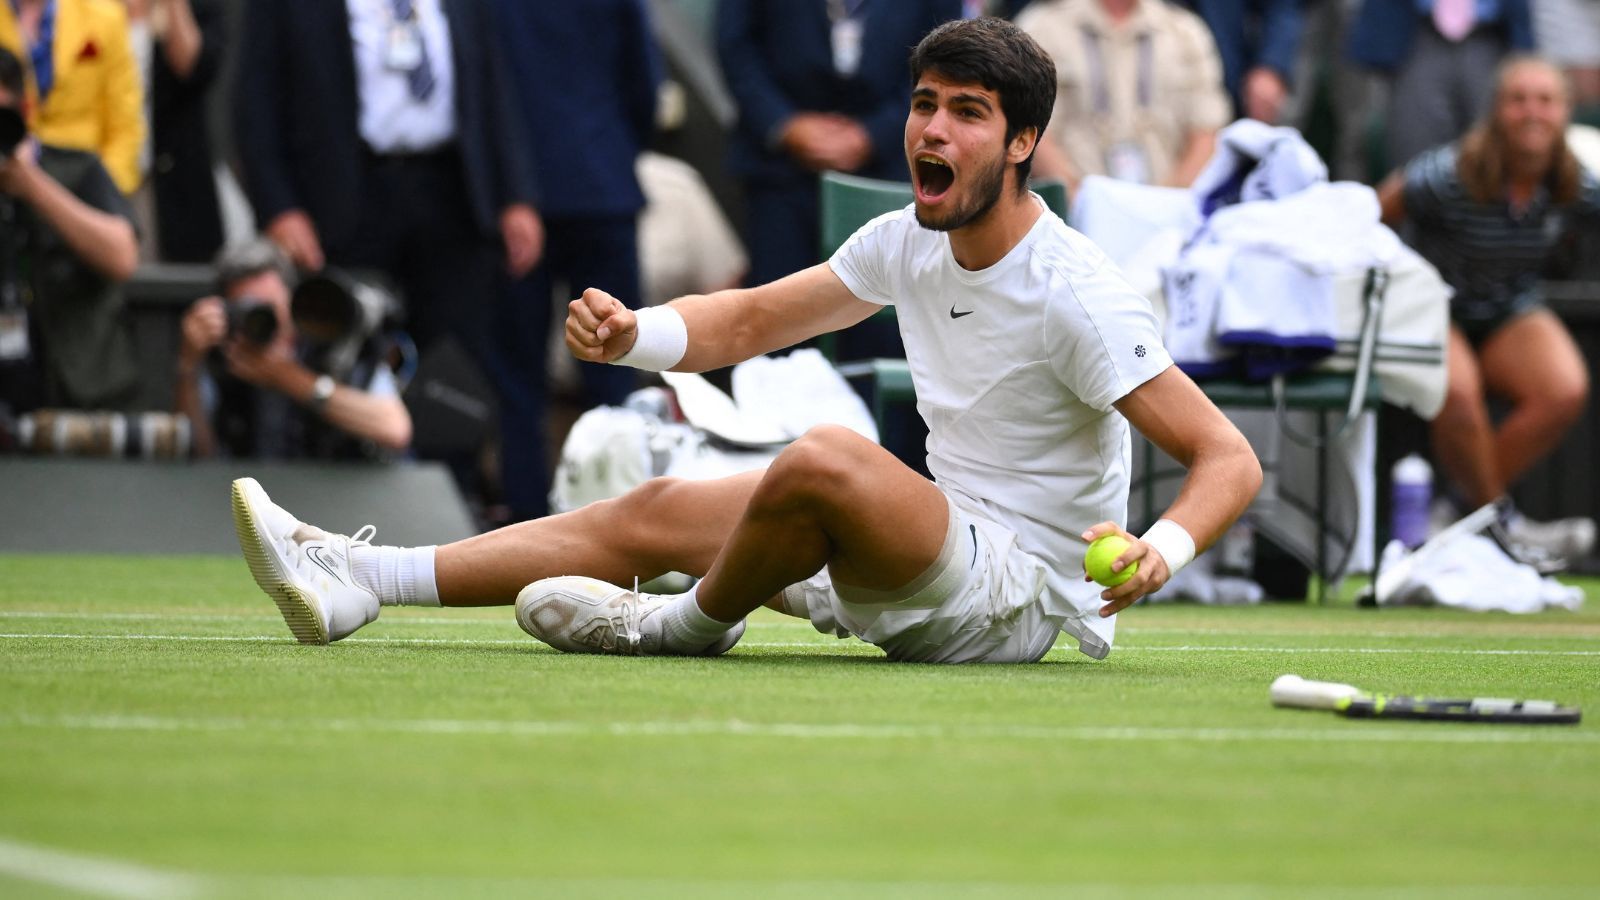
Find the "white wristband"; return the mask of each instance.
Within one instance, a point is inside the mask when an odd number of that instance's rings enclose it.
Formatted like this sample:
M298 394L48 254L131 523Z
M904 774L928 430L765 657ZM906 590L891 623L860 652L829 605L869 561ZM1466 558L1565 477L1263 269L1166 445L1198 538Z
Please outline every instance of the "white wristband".
M669 305L643 308L636 313L636 338L632 348L612 363L655 372L665 371L683 359L687 348L687 331L684 317Z
M1141 539L1161 554L1169 570L1169 578L1193 560L1196 552L1196 545L1191 535L1180 525L1172 520L1163 518L1159 520L1147 530Z

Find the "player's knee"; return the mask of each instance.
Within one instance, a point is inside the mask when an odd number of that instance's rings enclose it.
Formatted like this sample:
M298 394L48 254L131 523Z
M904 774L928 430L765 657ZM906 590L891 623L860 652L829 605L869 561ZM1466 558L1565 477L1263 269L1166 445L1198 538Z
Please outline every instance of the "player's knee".
M629 534L634 530L648 531L659 526L660 512L672 502L672 494L681 487L683 479L660 477L648 481L615 498L601 502L602 508L606 514L608 535L624 544L631 545Z
M782 451L770 466L758 492L758 499L770 502L787 503L803 500L825 502L849 490L852 482L860 470L860 445L871 445L866 439L847 429L837 426L818 426L810 430Z

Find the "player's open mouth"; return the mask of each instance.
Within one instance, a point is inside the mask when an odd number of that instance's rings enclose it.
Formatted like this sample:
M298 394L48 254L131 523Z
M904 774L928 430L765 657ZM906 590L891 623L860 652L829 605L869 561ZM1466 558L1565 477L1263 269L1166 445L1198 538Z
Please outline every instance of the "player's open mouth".
M916 155L914 163L914 175L917 198L925 202L935 202L943 197L953 185L954 173L949 163L932 154L923 153Z

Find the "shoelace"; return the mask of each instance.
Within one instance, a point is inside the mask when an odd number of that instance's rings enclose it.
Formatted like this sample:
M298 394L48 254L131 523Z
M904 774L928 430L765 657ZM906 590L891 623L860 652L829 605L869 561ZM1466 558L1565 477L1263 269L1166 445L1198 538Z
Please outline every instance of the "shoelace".
M635 613L640 595L638 590L639 584L637 575L634 580L633 600L623 602L619 612L615 615L603 617L593 622L595 627L582 638L583 642L602 650L611 650L606 645L607 637L611 640L613 647L629 654L636 654L643 641L643 636L631 627L631 622L636 618Z
M370 546L371 541L376 535L376 527L369 523L364 525L353 534L349 538L351 545L363 545Z

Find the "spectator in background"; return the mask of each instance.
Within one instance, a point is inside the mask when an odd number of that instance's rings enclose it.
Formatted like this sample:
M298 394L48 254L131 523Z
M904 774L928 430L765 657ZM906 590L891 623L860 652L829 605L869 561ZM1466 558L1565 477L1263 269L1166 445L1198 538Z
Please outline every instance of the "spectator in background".
M1302 0L1184 0L1184 5L1196 12L1204 21L1214 37L1222 64L1224 83L1233 102L1236 115L1277 125L1284 113L1299 52L1302 32Z
M750 285L764 284L819 262L818 173L833 170L901 181L909 180L902 144L909 85L904 63L907 51L937 24L963 16L962 0L806 0L781 4L754 0L720 0L717 12L717 47L725 78L739 108L739 121L731 140L731 169L743 182L746 207L745 241L751 260Z
M120 283L132 276L138 261L137 237L128 204L94 153L52 146L21 133L29 112L23 63L16 55L0 47L0 113L14 125L21 141L0 160L0 401L17 413L42 406L128 410L137 397L138 371L131 338L126 329Z
M130 195L141 182L140 158L146 134L142 80L131 51L126 11L117 0L13 0L0 5L0 46L31 62L30 97L36 100L34 128L42 142L60 147L96 153L120 191Z
M517 388L503 393L502 452L510 463L503 468L503 495L513 520L535 518L547 513L548 471L546 452L547 346L553 314L553 292L559 284L564 302L595 285L617 286L614 293L635 308L643 303L636 222L645 201L634 172L635 159L652 138L660 64L643 0L590 0L577 4L496 0L497 28L519 92L520 111L532 143L547 241L542 261L527 278L514 281L503 296L496 323L501 365ZM620 405L636 386L635 373L625 368L582 362L580 372L589 404Z
M1386 222L1409 222L1409 239L1453 287L1446 401L1431 425L1433 453L1469 508L1496 501L1502 505L1500 537L1514 554L1552 569L1590 553L1596 529L1589 518L1537 524L1517 514L1507 499L1508 487L1555 448L1585 408L1589 382L1584 358L1561 321L1544 304L1538 280L1547 258L1568 228L1600 222L1600 182L1583 170L1564 142L1571 106L1560 74L1551 64L1533 57L1515 57L1500 69L1490 114L1458 142L1427 151L1385 181L1379 190ZM1510 402L1510 412L1496 426L1485 403L1486 391Z
M301 270L319 271L326 262L348 268L371 268L387 274L404 295L408 327L426 368L431 357L460 356L481 363L493 361L492 313L502 268L515 278L528 274L542 251L543 227L532 205L537 191L531 153L488 9L475 0L353 0L349 3L253 0L245 8L236 87L235 132L244 185L263 230ZM475 491L476 462L466 450L450 460L462 485ZM490 364L487 373L502 397L527 389ZM561 86L546 83L529 89L558 90ZM447 352L451 341L465 354Z
M1572 90L1575 116L1590 125L1600 125L1600 4L1592 0L1529 0L1535 41L1540 55L1563 68Z
M1158 0L1039 0L1021 12L1016 23L1038 41L1055 62L1058 82L1055 108L1035 159L1035 177L1063 179L1073 191L1085 175L1097 174L1139 183L1187 187L1212 155L1218 130L1231 120L1216 44L1203 21L1193 13Z
M150 154L147 178L139 199L147 246L155 247L154 257L167 262L209 263L222 245L224 237L208 123L207 104L224 56L225 24L217 0L127 0L135 54L141 61L140 70L147 73L150 129Z
M262 239L230 251L217 260L219 296L206 297L192 304L182 319L175 408L191 422L195 455L279 459L302 458L353 458L371 455L377 450L403 451L410 444L411 421L388 362L390 342L383 334L356 334L359 345L339 373L330 372L318 348L298 334L291 312L291 291L296 278L293 267L273 243Z
M1533 37L1527 0L1364 0L1349 36L1348 52L1353 60L1390 77L1389 111L1386 120L1388 165L1403 166L1420 152L1457 139L1488 110L1495 88L1495 70L1507 52L1532 50Z

